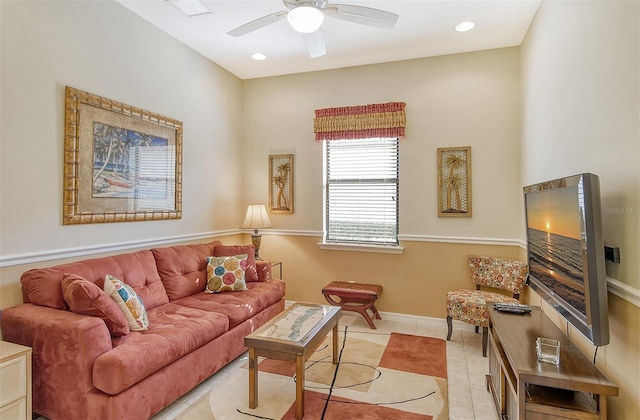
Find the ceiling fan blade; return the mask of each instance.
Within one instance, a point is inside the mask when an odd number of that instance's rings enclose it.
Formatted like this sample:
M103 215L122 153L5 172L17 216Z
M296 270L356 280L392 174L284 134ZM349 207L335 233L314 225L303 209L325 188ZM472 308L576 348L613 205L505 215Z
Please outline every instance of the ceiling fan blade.
M236 37L242 36L276 22L286 16L288 12L286 11L281 11L268 15L264 16L240 26L228 32L227 34Z
M324 11L327 16L351 22L380 28L389 29L394 27L399 17L397 14L378 9L354 5L338 4L327 5Z
M326 54L326 45L324 36L322 31L319 29L312 33L307 33L303 35L304 40L310 56L312 58L316 58L322 56Z

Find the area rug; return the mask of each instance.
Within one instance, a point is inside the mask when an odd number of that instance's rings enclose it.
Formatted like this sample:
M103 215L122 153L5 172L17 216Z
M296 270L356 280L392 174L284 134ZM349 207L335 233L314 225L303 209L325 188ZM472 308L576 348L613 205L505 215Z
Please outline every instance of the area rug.
M337 420L352 419L406 419L411 420L448 419L446 352L446 343L443 339L397 333L354 331L344 327L339 334L339 365L333 365L331 358L331 333L306 363L305 400L305 419ZM295 418L295 363L262 359L259 364L258 393L258 408L248 409L248 373L246 365L224 374L220 381L216 381L211 390L175 418L182 420L197 420L264 419L283 420Z

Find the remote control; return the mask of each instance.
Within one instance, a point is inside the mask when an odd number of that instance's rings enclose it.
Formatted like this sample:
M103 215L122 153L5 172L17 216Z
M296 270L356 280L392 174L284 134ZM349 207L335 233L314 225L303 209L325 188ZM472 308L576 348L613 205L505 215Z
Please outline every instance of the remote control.
M531 310L530 309L529 305L524 304L508 303L500 303L496 302L493 304L495 309L496 308L518 308L527 310Z
M494 302L493 305L496 306L513 306L517 307L524 306L528 306L528 305L521 303L517 303L499 302Z
M496 307L496 311L504 312L520 314L530 313L532 309L528 308L510 307Z

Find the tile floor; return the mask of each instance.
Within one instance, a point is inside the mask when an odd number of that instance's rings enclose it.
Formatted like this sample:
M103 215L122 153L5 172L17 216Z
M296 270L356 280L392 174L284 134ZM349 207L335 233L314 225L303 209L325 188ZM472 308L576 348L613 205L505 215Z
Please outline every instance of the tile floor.
M488 371L488 359L482 356L481 344L482 334L476 334L468 325L461 326L454 324L454 330L451 341L447 342L447 354L449 410L449 418L453 420L497 420L498 416L494 407L492 399L485 386L485 375ZM194 402L209 391L225 381L228 375L248 360L246 352L221 370L154 416L151 420L171 420L175 418ZM397 332L418 335L446 338L447 328L444 320L431 320L411 322L384 319L375 321L378 331ZM350 325L348 328L370 330L362 316L351 313L344 313L339 325ZM391 318L382 313L382 318Z

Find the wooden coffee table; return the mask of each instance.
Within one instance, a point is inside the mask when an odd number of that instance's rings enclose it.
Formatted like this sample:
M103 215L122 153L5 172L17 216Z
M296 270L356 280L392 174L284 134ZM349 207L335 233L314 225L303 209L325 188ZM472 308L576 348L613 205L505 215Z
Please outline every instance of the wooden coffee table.
M302 419L304 412L305 363L323 341L331 329L333 329L333 365L338 363L338 322L341 315L341 308L332 306L304 303L295 303L279 315L245 337L245 346L249 348L249 408L256 408L258 404L258 357L261 356L272 359L295 362L296 366L296 406L295 415L296 419Z

